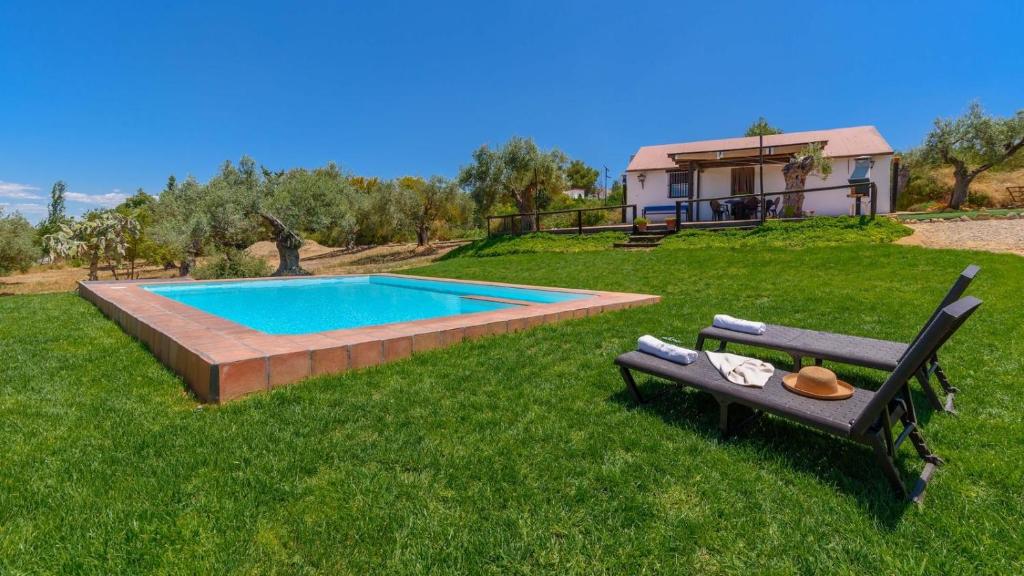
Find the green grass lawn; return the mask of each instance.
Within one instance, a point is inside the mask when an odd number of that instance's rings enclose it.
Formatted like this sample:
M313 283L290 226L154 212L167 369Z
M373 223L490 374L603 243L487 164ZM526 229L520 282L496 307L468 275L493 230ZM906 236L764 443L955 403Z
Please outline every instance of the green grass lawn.
M765 573L892 574L1021 573L1024 568L1024 387L1024 332L1021 311L1024 262L1020 257L874 244L806 248L665 248L642 253L609 250L451 259L415 272L429 275L660 294L663 303L466 343L387 366L315 380L218 407L200 407L182 392L181 381L85 301L71 294L0 298L0 574L44 573L607 574ZM986 303L943 351L948 374L962 388L959 417L933 413L918 396L926 437L948 464L937 472L922 508L896 501L866 447L838 443L807 428L768 418L732 441L717 435L717 407L710 398L644 379L642 387L666 393L641 408L630 402L611 360L645 333L691 340L715 312L885 338L910 339L960 270L973 261L984 268L971 291ZM842 368L839 375L862 386L878 385L879 372ZM909 444L902 449L908 474L919 469Z

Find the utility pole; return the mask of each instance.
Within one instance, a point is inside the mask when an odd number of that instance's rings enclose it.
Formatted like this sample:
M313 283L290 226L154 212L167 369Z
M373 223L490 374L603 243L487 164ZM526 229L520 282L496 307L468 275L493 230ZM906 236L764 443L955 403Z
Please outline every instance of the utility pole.
M764 194L764 182L763 178L764 156L764 151L763 134L759 134L759 183L760 193L761 215L761 223L764 223L766 218L766 206Z
M607 200L608 193L608 189L609 169L605 164L604 169L604 200Z

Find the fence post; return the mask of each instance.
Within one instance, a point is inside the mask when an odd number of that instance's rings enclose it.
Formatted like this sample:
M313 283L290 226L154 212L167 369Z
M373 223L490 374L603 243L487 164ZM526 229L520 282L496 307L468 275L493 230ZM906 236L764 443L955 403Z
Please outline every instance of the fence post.
M878 188L876 183L872 181L870 184L869 192L870 194L870 215L873 219L876 215L877 209L877 200Z
M676 225L678 230L681 223L681 201L677 200L675 204L675 211Z
M541 215L539 211L535 214L535 232L540 232L541 230Z
M577 210L577 222L578 234L580 235L584 234L583 233L582 214L582 210Z
M636 219L637 217L637 208L635 204L631 205L632 217L631 223L632 225L632 232L635 234L637 231Z

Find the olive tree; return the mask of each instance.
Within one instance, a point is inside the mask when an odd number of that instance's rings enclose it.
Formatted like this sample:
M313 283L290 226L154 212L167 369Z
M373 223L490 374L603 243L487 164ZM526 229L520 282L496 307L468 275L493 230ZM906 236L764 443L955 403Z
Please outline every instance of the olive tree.
M987 115L979 102L973 102L962 116L954 119L944 118L936 119L932 130L927 137L923 146L923 155L929 161L953 166L954 185L949 204L950 208L957 209L966 201L971 183L980 174L1008 160L1024 147L1024 110L1018 110L1015 115L1003 118Z
M195 178L190 176L180 185L172 175L154 208L153 224L147 232L148 236L155 242L166 248L170 256L179 262L179 275L185 277L193 271L197 258L204 254L204 248L209 229L209 223L205 212L202 208L204 188Z
M409 177L398 179L398 206L404 218L415 231L418 246L429 245L432 230L447 219L454 217L459 212L459 198L461 193L456 182L440 176L436 176L426 179Z
M567 159L563 153L556 149L541 151L531 138L512 137L508 142L494 149L484 145L473 152L473 162L460 170L459 183L468 189L478 207L480 214L485 214L499 200L510 199L520 213L531 213L537 211L537 198L543 194L551 196L564 190L564 170ZM535 225L532 218L521 218L521 225L524 232L532 231Z
M806 180L809 175L816 173L823 179L827 178L832 172L832 164L830 159L824 155L824 147L819 143L811 143L804 147L794 155L792 159L783 166L782 170L785 181L785 191L798 191L806 189ZM803 213L804 192L798 192L783 196L783 214L790 216L799 216Z
M32 226L24 217L17 213L5 215L0 208L0 275L6 275L14 271L25 272L40 256L36 232Z
M600 175L598 170L589 166L581 160L576 159L571 161L565 171L566 178L570 187L584 190L586 196L593 196L597 189L596 183Z
M357 219L359 211L358 193L349 178L334 163L328 163L325 167L313 169L294 169L279 173L265 173L266 189L262 201L263 210L275 215L289 228L301 231L320 243L335 246L347 246L353 243L359 230Z

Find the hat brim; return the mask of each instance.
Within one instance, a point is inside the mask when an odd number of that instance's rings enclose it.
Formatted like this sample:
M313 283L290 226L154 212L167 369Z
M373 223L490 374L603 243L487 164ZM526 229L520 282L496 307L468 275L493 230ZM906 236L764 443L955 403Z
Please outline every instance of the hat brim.
M837 380L837 389L834 393L822 395L796 387L798 373L794 373L784 376L782 379L783 386L788 390L797 394L816 399L829 400L840 400L849 398L853 395L855 390L853 386L841 380Z

